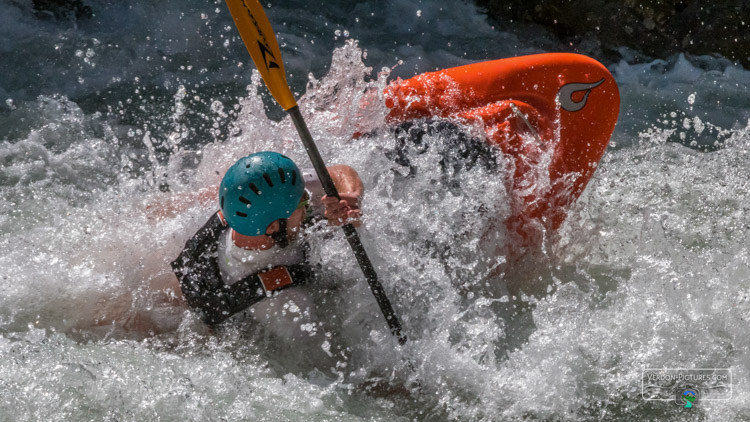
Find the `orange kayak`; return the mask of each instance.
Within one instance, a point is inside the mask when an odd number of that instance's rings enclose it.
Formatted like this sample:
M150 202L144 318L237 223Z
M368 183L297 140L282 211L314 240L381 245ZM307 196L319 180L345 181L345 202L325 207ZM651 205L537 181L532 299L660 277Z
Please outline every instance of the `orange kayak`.
M540 236L540 226L547 230L556 230L564 221L567 209L582 193L603 155L618 119L620 96L615 80L602 64L586 56L564 53L549 53L477 63L419 75L406 80L398 79L385 90L386 105L390 109L387 120L394 124L414 119L435 118L449 118L481 127L487 136L487 141L499 147L515 166L514 174L509 178L513 215L506 223L512 231L518 233L527 241Z

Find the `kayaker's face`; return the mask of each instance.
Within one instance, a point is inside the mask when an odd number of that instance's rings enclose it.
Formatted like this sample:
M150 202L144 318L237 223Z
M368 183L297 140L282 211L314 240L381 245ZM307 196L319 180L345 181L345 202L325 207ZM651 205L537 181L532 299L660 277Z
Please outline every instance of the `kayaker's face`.
M236 246L248 250L267 250L274 246L276 242L271 236L280 230L280 224L278 219L269 225L266 230L266 235L254 236L245 236L233 231L232 238ZM290 242L294 240L300 231L302 222L305 216L305 209L302 207L295 210L287 220L287 235Z

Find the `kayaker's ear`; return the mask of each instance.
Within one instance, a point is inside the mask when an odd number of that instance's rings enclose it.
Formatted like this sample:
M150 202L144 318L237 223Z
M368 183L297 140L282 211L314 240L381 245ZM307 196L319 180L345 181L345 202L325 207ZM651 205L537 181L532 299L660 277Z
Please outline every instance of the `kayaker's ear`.
M268 235L275 233L279 231L279 220L276 220L270 224L269 225L266 230L265 234Z

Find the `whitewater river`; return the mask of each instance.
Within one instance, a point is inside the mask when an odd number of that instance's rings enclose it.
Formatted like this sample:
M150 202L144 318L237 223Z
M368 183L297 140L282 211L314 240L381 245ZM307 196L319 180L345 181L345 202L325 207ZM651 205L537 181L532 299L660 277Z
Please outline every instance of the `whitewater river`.
M363 241L410 339L404 347L394 342L340 232L319 225L306 234L325 279L314 293L319 320L303 328L321 342L288 343L251 324L238 324L212 333L165 289L170 276L169 263L217 207L187 200L187 194L219 183L223 170L245 153L274 149L310 166L293 128L262 86L223 2L91 0L92 18L56 18L33 10L28 1L0 0L0 409L1 421L440 420L750 420L750 251L750 73L719 57L645 59L623 49L623 61L606 63L619 84L622 100L619 124L596 174L558 233L548 233L543 243L516 258L500 226L508 211L504 179L476 169L461 173L459 189L444 184L434 152L412 157L421 169L416 178L404 179L386 153L395 140L383 121L386 110L378 94L391 79L471 62L554 50L554 42L533 27L502 33L474 6L460 1L331 2L273 1L267 11L278 33L290 81L326 162L353 165L365 182ZM645 368L723 368L731 370L732 397L684 410L673 402L644 400L640 392ZM165 201L181 204L181 213L166 216L158 210ZM303 314L308 309L291 302L283 312ZM583 53L596 53L596 41L591 39ZM355 131L372 135L352 140Z

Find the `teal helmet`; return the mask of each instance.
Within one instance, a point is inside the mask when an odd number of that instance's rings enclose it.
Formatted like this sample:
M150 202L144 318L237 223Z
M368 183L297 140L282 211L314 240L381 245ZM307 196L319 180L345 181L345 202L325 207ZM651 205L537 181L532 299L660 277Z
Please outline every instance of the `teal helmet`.
M296 209L304 193L304 181L299 169L291 159L279 153L266 151L252 154L239 160L227 170L220 185L219 195L220 207L229 226L238 233L248 236L264 235L268 226L276 220L288 218Z

